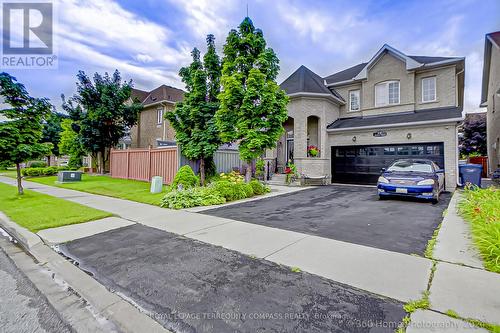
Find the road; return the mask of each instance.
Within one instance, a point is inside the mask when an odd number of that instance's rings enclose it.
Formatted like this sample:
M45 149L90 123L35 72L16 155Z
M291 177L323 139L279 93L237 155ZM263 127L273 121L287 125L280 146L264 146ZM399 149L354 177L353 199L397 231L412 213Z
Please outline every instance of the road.
M2 247L0 247L0 332L73 332L73 329L67 324L63 320L57 311L51 305L46 298L18 268L8 256Z

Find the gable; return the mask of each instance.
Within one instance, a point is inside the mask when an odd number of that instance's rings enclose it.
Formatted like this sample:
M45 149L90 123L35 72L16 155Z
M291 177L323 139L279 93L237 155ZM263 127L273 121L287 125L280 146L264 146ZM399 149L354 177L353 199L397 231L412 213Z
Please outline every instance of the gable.
M378 60L371 65L367 70L367 79L375 79L379 81L383 81L383 79L395 79L400 78L401 74L406 75L407 73L406 65L405 61L389 52L387 52L380 56Z

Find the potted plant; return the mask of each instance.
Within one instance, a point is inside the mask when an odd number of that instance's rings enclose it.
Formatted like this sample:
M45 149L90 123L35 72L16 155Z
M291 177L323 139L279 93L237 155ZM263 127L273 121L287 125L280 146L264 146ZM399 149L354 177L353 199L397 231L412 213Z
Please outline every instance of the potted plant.
M317 146L311 145L307 147L307 153L309 157L318 157L320 152L319 148Z
M289 162L286 166L285 169L286 179L286 183L289 184L295 180L297 176L297 170L296 166L292 163Z

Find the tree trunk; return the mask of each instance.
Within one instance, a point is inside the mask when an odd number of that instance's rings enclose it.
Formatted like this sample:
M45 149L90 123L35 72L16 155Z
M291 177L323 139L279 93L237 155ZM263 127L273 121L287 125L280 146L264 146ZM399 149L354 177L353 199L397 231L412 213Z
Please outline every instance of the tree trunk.
M50 167L51 165L51 155L48 155L47 158L47 166Z
M100 150L98 154L98 173L100 174L104 174L104 151Z
M20 164L18 163L16 163L17 178L17 182L18 194L23 196L24 192L22 184L21 171Z
M200 180L201 186L205 186L205 162L204 158L201 158L200 161Z
M247 161L247 164L245 178L245 180L248 184L251 180L252 176L252 161Z

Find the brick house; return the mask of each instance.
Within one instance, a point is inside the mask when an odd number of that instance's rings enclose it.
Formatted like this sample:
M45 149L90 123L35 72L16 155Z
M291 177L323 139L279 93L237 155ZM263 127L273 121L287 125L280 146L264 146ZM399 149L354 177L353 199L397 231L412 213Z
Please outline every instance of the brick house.
M289 119L284 123L285 133L275 148L266 152L266 159L275 163L280 173L289 159L297 166L298 172L310 176L327 176L332 182L370 184L376 182L382 168L398 158L429 158L445 169L446 187L450 191L456 187L458 174L458 159L457 126L463 119L464 77L465 58L459 57L409 56L385 44L370 60L325 77L321 77L304 66L300 67L280 85L290 98L288 109ZM321 151L317 157L308 156L308 146L317 146Z
M481 107L487 107L487 142L489 171L493 172L500 167L500 30L486 35L485 39L484 60L482 83L482 88Z
M137 89L133 89L132 94L132 98L136 98L143 104L144 108L141 112L138 119L137 125L131 128L130 133L131 142L130 147L135 148L161 147L175 144L175 131L169 123L164 117L165 113L173 111L176 102L182 101L184 95L184 91L180 89L165 85L162 85L149 92Z

